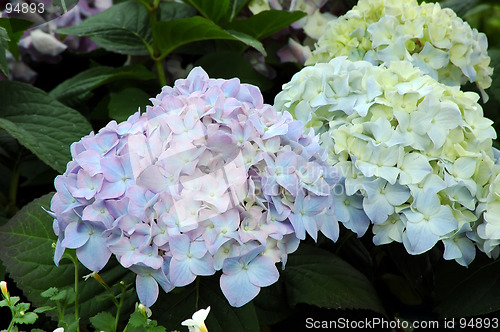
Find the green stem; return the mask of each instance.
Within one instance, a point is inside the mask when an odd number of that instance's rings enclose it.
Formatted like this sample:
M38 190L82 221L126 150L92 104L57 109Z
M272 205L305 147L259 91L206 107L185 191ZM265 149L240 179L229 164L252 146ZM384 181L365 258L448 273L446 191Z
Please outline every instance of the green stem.
M165 70L161 59L154 59L155 63L158 74L158 78L160 83L162 87L166 85L167 85L166 77L165 74Z
M75 318L77 321L77 331L79 332L79 304L78 300L79 296L79 280L78 265L78 261L74 261L75 271Z
M199 307L199 290L200 282L200 278L198 278L200 277L196 278L196 294L195 307L195 311L197 311Z
M14 320L12 317L12 319L9 326L7 330L7 332L10 332L14 324ZM14 316L14 313L11 314Z
M8 301L9 307L11 311L12 318L8 328L7 331L8 332L10 332L14 324L14 319L15 313L11 305L10 306L10 301Z
M78 260L73 252L68 253L68 252L63 255L68 258L72 261L75 268L75 283L74 287L75 293L75 318L78 323L77 326L77 332L81 331L80 330L79 325L79 301L78 303L79 295L79 272L78 267L79 263Z
M67 12L67 8L64 0L61 0L61 3L63 8L63 12L66 13Z
M158 79L162 87L167 84L164 67L162 61L164 57L162 57L157 42L156 31L155 27L157 22L157 12L160 2L159 0L154 0L151 6L146 6L147 11L149 16L150 24L152 31L152 45L148 49L150 56L155 63L158 75Z
M103 281L101 277L99 277L100 281L98 279L98 281L109 294L110 292L112 300L116 307L119 307L119 303L116 299L114 294L110 287Z
M119 320L121 309L122 308L125 296L126 288L124 287L122 287L119 304L117 306L117 310L115 320L115 331L117 331Z

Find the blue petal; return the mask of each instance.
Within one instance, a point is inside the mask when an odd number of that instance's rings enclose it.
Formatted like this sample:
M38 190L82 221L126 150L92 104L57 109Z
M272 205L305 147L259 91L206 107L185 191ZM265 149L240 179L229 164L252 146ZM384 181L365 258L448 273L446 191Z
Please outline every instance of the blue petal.
M220 286L223 293L228 300L231 305L235 307L240 307L244 305L250 301L257 296L260 290L260 287L256 286L249 281L248 275L242 268L239 272L231 275L223 274L220 279Z
M259 255L250 262L246 271L249 281L256 286L263 287L268 286L276 282L279 278L279 274L277 269L273 261L270 257L266 256Z
M69 224L66 228L64 232L64 238L61 243L63 247L68 248L75 249L83 246L89 239L89 233L91 229L88 225L82 222L74 222Z
M197 275L193 274L190 268L190 263L188 257L184 260L178 260L174 258L170 263L170 275L171 283L175 286L181 287L189 284L195 280L196 276Z
M100 271L107 263L111 255L111 252L108 248L106 244L106 239L99 234L95 229L93 234L89 236L89 239L85 245L77 249L76 250L77 256L84 266L93 271Z
M156 301L158 297L159 292L159 288L157 283L155 279L151 276L147 275L137 275L136 280L136 290L140 301L143 305L147 307L151 307Z

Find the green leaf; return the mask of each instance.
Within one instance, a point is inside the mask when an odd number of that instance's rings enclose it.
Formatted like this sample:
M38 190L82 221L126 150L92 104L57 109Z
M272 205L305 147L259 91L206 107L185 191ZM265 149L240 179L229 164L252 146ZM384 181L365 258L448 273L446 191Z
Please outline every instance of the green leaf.
M95 328L99 331L115 331L115 318L110 313L106 312L101 312L96 315L90 318L90 321L93 327Z
M435 288L436 292L436 305L434 309L441 317L463 317L476 316L486 314L500 310L500 260L493 261L485 257L477 257L475 261L467 268L463 267L452 261L451 262L441 261L435 274L436 284Z
M109 117L119 122L127 120L129 116L137 112L139 106L144 109L145 105L149 104L148 100L150 98L149 94L137 88L125 88L119 92L110 95L109 108Z
M38 316L36 313L31 312L27 312L22 315L16 315L13 319L14 322L20 324L32 324L37 320Z
M90 68L63 82L53 89L49 94L54 98L65 104L72 106L79 104L92 96L91 91L100 86L113 81L125 79L144 80L154 79L156 77L142 65L131 65L133 66L128 66L116 68L102 66Z
M409 283L408 280L398 275L390 273L386 273L380 276L380 280L384 283L391 293L402 303L406 305L412 305L414 306L422 304L423 300L422 298Z
M159 9L159 21L166 21L179 19L189 17L196 16L196 11L193 7L189 5L184 3L172 2L160 2Z
M0 99L2 103L0 110L0 128L4 129L46 164L62 174L65 170L66 165L71 159L69 146L73 143L89 133L92 129L86 119L78 112L65 106L41 90L30 85L17 82L5 82L0 82Z
M2 27L0 27L0 70L7 78L9 75L9 70L6 55L6 51L8 48L8 44L10 40L6 30Z
M206 18L216 23L217 23L225 16L229 9L230 1L228 0L206 1L208 0L182 0L187 3L188 3L195 8Z
M54 250L52 246L57 239L52 228L53 219L41 207L49 209L52 194L48 194L24 206L7 224L0 228L0 242L2 246L2 260L10 276L28 299L36 307L49 306L54 303L40 294L51 286L62 289L74 286L74 266L71 261L63 258L57 268L53 260ZM81 319L85 320L102 311L115 312L115 307L112 301L102 302L95 302L94 297L107 292L98 282L92 279L85 281L79 277L79 292L80 314ZM123 280L127 284L132 283L135 278L135 274L123 268L114 258L108 264L99 274L110 286ZM133 310L134 304L138 299L134 296L126 297L123 308L124 312ZM79 267L80 277L89 273L81 264ZM69 316L74 310L74 306L68 306L65 311Z
M1 259L0 262L0 278L1 280L5 280L6 273L6 269L4 265L3 266ZM4 224L0 222L0 226L1 226Z
M44 312L56 310L56 307L44 306L42 307L40 307L33 310L36 313L42 313Z
M297 252L290 256L282 275L286 286L289 302L292 306L301 303L315 305L319 307L335 309L367 309L381 313L385 312L373 286L365 276L353 267L332 253L303 243Z
M444 8L449 8L453 10L458 16L462 16L469 10L481 2L480 0L446 0L441 2L440 3L441 7Z
M487 93L492 95L496 100L500 100L500 49L492 49L488 51L488 52L491 59L491 63L490 65L493 69L493 74L494 72L492 84L489 90L487 90Z
M29 21L17 18L0 18L0 26L6 30L9 37L8 49L15 58L19 60L18 43L20 39L24 33L33 23Z
M247 35L239 33L234 33L226 31L207 19L197 16L170 21L157 23L155 29L155 35L158 36L158 45L163 58L180 46L196 41L220 39L241 41L250 46L254 47L265 55L265 51L261 43Z
M164 332L166 331L165 327L157 326L157 322L154 320L150 320L143 314L138 311L131 314L128 324L126 327L126 331L135 332L141 332L145 331L154 332Z
M229 21L232 21L238 14L243 8L249 0L230 0L230 8L231 12L230 14Z
M207 328L211 332L246 332L259 331L259 323L254 306L251 302L239 308L231 307L220 289L218 276L214 276L209 278L201 278L199 286L199 297L197 303L197 299L195 282L181 289L175 289L167 294L161 291L159 298L155 305L151 308L153 313L152 318L156 320L168 330L173 330L179 327L183 320L191 318L193 313L199 309L203 308L212 307L206 321ZM198 302L198 308L194 307Z
M143 314L138 311L134 311L130 316L128 324L133 327L137 327L146 326L147 322L147 317Z
M20 301L20 297L18 296L11 296L10 301L10 303L12 306L16 304Z
M226 32L230 34L235 38L245 44L254 48L260 52L265 56L267 56L267 54L261 42L251 36L239 31L231 30L226 30Z
M62 290L57 292L57 293L50 297L50 300L55 301L62 301L67 299L68 295L68 291L65 289Z
M293 314L293 310L289 305L287 300L285 287L282 278L278 282L268 287L262 287L258 295L253 301L261 325L271 325L284 320Z
M50 298L58 294L59 294L59 289L56 287L51 287L46 290L40 293L42 294L39 294L43 297Z
M145 8L138 2L134 0L130 0L112 6L103 12L83 20L80 25L58 29L55 32L62 34L81 36L91 36L94 41L100 46L109 51L130 55L148 55L147 48L152 39L148 14Z
M209 53L204 56L197 61L195 65L203 67L210 77L215 77L229 79L237 77L243 83L249 83L258 86L261 90L265 91L269 89L273 86L272 82L254 69L242 55L236 52L222 51L221 52Z
M278 10L267 10L259 13L246 19L240 20L236 20L230 23L227 28L245 33L259 40L260 40L277 32L288 26L294 22L306 16L306 13L299 11L290 12Z

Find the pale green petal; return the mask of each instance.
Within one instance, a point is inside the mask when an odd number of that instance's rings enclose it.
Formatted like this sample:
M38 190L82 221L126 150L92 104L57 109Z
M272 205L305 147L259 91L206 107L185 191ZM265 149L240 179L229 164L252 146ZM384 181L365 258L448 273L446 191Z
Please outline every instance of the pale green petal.
M413 152L405 155L404 160L400 166L400 174L399 183L403 185L414 184L421 182L426 176L432 172L432 168L429 163L428 158L419 153Z

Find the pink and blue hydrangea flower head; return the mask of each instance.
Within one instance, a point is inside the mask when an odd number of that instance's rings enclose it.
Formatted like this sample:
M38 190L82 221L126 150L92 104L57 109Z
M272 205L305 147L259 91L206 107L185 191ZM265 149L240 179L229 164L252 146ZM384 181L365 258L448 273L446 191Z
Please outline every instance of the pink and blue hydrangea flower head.
M137 274L136 287L140 301L148 307L154 304L159 294L159 285L165 292L190 284L199 276L209 276L222 269L221 289L231 305L241 306L253 299L262 288L276 282L279 275L276 263L286 264L287 255L296 250L299 242L308 235L316 240L319 233L335 241L338 237L338 226L330 193L338 181L337 170L324 161L325 155L312 131L305 133L303 125L288 113L277 113L272 106L265 104L258 88L235 79L212 79L198 66L185 79L177 80L173 87L165 86L143 113L138 112L122 123L111 122L97 133L92 133L71 146L72 158L64 174L55 179L56 191L51 206L55 232L58 236L55 258L57 264L66 248L76 249L78 259L92 271L100 271L114 254L119 263Z

